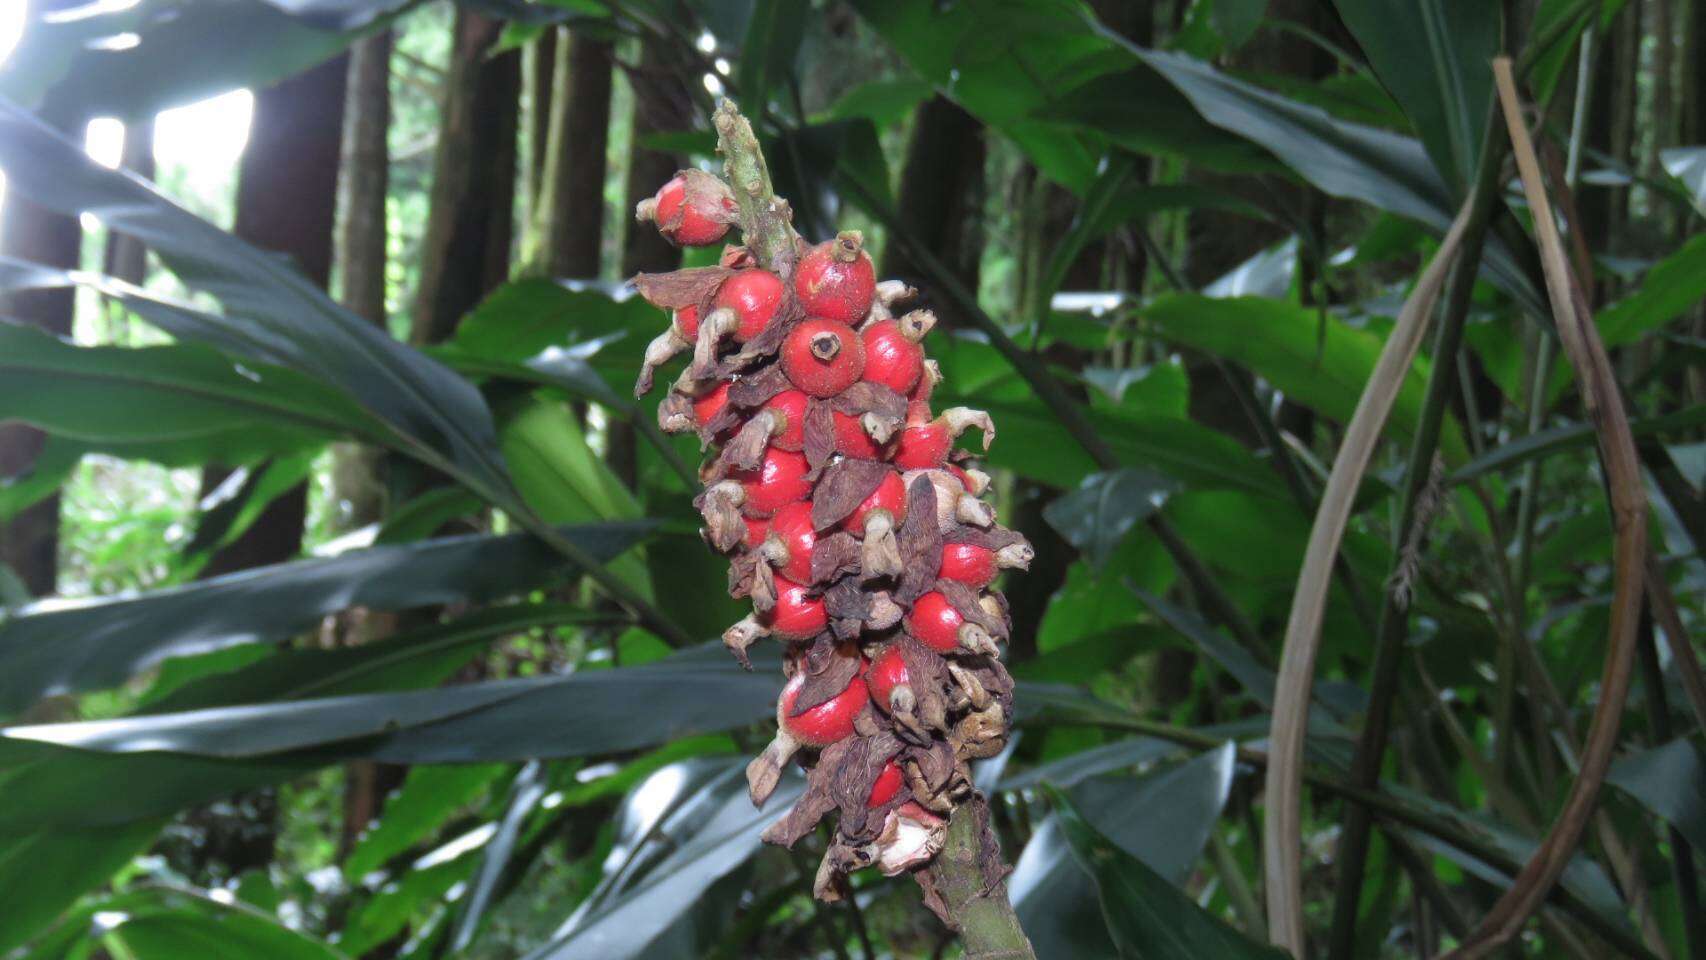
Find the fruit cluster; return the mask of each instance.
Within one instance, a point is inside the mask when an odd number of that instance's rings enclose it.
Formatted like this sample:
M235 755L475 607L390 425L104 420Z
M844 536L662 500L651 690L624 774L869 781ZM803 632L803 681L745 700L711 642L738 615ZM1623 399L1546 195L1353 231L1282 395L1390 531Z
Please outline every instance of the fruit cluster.
M752 601L753 613L725 631L724 643L749 669L748 648L767 636L782 641L787 682L778 700L778 736L746 770L752 799L761 806L793 759L808 768L807 789L791 811L768 830L765 839L791 847L833 809L839 812L835 836L817 876L816 893L825 900L840 897L847 872L873 864L892 875L922 867L941 849L949 813L974 795L967 763L999 752L1008 737L1013 683L997 657L1010 629L1005 599L989 587L1001 569L1027 567L1033 552L1022 536L997 524L993 509L980 498L991 482L954 443L963 431L977 426L987 449L995 430L987 414L961 407L933 415L929 400L941 374L920 343L936 321L926 309L895 313L916 292L897 281L880 282L855 230L813 246L793 233L782 201L764 199L788 242L760 247L755 224L728 183L704 171L684 171L636 209L678 245L715 245L738 222L746 245L726 246L717 265L634 278L645 300L670 312L670 327L649 345L635 395L649 391L657 367L688 351L692 359L659 405L659 423L666 432L695 432L711 453L700 470L705 489L696 499L710 547L730 557L729 592Z

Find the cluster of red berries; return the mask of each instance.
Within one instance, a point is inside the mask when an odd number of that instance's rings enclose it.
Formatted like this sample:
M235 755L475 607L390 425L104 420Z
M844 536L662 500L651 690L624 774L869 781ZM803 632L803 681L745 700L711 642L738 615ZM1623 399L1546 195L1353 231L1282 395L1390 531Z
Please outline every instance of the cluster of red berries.
M649 346L635 395L649 391L656 368L689 350L693 359L659 405L659 423L668 432L695 432L713 453L700 470L705 489L696 499L708 544L731 558L730 594L752 599L753 613L725 631L724 643L746 664L748 647L767 636L784 642L787 682L778 701L779 733L747 770L753 801L762 805L788 763L799 758L809 770L807 791L765 839L791 846L831 810L839 810L836 835L818 876L818 896L834 899L848 871L875 864L891 875L926 865L941 846L947 814L973 793L967 763L1000 751L1009 733L1012 681L997 657L1010 628L1005 599L989 587L1002 568L1027 567L1033 553L1023 537L996 524L993 509L980 499L990 482L953 443L968 427L980 428L986 448L995 432L987 414L961 407L933 416L929 400L941 374L920 343L936 321L929 311L893 312L915 292L898 282L880 282L855 230L811 246L788 229L789 253L762 264L747 246L727 246L718 265L634 278L643 297L671 313L670 327ZM709 172L685 171L636 211L681 246L717 244L742 215L730 186Z

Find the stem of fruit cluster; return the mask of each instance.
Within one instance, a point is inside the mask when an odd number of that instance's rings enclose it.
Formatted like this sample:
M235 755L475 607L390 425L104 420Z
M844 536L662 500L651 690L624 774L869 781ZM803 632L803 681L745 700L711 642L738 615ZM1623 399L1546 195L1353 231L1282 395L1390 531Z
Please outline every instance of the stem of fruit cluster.
M987 829L987 806L980 799L958 805L952 814L945 843L935 860L926 868L961 937L965 960L1034 960L1035 954L1007 898L1005 879L986 885L981 867L983 856L983 836Z
M725 172L739 206L743 244L761 266L786 278L791 275L795 254L795 233L792 227L792 213L787 203L776 197L763 153L751 126L732 101L726 98L720 101L712 120L718 136L718 151L724 155Z

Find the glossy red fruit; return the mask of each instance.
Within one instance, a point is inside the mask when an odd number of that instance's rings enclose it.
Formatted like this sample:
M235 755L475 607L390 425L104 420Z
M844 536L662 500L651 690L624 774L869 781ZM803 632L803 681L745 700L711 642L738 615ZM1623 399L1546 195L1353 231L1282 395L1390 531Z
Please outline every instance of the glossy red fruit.
M931 591L918 598L906 618L907 627L912 636L937 652L950 652L960 648L959 628L965 621L961 614L949 603L944 595L936 591Z
M887 386L903 396L909 394L919 382L923 370L924 352L919 341L934 322L934 317L924 311L916 311L902 318L883 320L864 329L862 333L866 356L865 380Z
M891 516L893 525L897 528L904 521L906 513L906 490L899 473L889 472L877 487L841 524L842 528L857 535L863 535L870 515L874 510L886 510Z
M997 572L997 565L994 552L984 547L965 543L950 543L943 547L939 578L961 582L978 590L986 586L994 579Z
M734 471L730 476L742 484L745 492L744 509L754 516L769 517L784 505L805 499L810 494L812 486L805 478L809 468L804 456L796 452L780 450L772 447L767 449L758 469L750 471Z
M730 387L729 382L722 382L710 391L694 399L692 404L696 426L703 428L722 411L727 404Z
M738 215L738 207L731 191L719 178L699 171L687 171L672 178L649 200L641 202L636 209L637 219L654 221L660 233L671 242L683 246L704 246L721 241Z
M768 537L770 526L770 521L766 519L743 516L746 532L742 542L748 549L757 549Z
M872 660L864 676L872 698L877 707L885 712L890 711L892 694L897 687L911 684L906 665L898 647L890 645Z
M785 390L773 397L764 404L764 408L781 414L785 421L780 433L772 434L770 444L787 451L801 451L804 441L804 421L809 398L804 392L797 390Z
M947 425L939 419L914 423L909 415L909 422L899 435L893 460L898 467L904 470L938 467L944 464L953 442Z
M806 679L805 671L797 672L784 688L778 703L779 724L796 740L809 746L826 746L852 735L854 731L854 722L868 701L869 694L865 684L855 678L844 691L827 701L795 715L793 710Z
M870 309L876 286L874 266L862 247L862 238L858 231L844 231L834 239L815 246L799 261L794 274L795 291L808 316L821 317L853 324L863 319Z
M836 451L845 456L862 459L882 459L882 449L871 437L864 427L860 416L845 414L835 410L832 414Z
M811 583L812 557L817 535L811 520L811 506L809 502L799 501L779 508L770 522L770 531L766 539L765 558L777 566L778 573L790 580L802 583Z
M782 302L785 290L781 279L767 271L754 268L737 271L725 280L714 298L714 307L725 307L734 311L738 320L738 327L733 335L736 341L745 342L760 334L775 317Z
M893 760L889 760L882 769L874 783L867 802L868 808L875 809L891 802L900 792L904 783L904 776L900 766Z
M865 355L863 343L851 326L833 319L814 317L799 324L788 335L781 348L780 360L784 373L795 386L813 396L830 397L840 393L859 379L865 369Z
M810 596L806 587L777 576L775 580L777 599L775 608L766 615L760 618L760 622L779 638L787 640L806 640L815 637L827 627L828 619L823 598Z
M690 342L697 339L699 327L699 315L698 306L690 305L674 311L673 318L674 326L678 334L684 339Z

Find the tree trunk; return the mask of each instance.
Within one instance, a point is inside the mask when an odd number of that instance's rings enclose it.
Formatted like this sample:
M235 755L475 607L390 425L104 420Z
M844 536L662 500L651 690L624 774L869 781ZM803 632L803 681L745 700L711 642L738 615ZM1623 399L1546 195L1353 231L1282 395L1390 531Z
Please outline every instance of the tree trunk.
M458 6L455 16L453 53L446 81L440 134L436 150L428 223L421 251L422 278L410 338L419 345L441 342L452 334L461 317L508 276L512 234L520 72L520 50L488 58L488 52L501 33L501 22Z
M103 272L112 277L140 286L146 278L146 247L137 239L126 234L109 233L103 259ZM121 164L122 168L144 179L153 180L155 176L154 145L154 120L149 118L125 123Z
M556 81L541 201L543 247L539 265L550 276L596 279L600 272L604 207L603 197L610 114L613 54L610 43L574 32L558 39Z
M386 329L387 199L389 152L391 34L384 31L352 47L345 102L340 209L336 254L343 306ZM385 506L382 451L353 442L335 445L332 486L335 509L334 523L340 530L353 530L381 520ZM343 819L339 845L340 857L347 854L368 824L379 814L386 794L401 778L401 768L356 760L345 765ZM373 612L362 617L354 611L339 618L339 643L351 646L389 633L395 617Z
M941 258L968 289L977 292L984 239L981 230L985 181L986 150L982 123L943 96L936 95L919 107L901 176L897 208L905 229ZM886 277L900 278L924 291L934 287L900 244L890 243L884 254L881 273ZM964 327L968 321L956 316L947 300L925 296L945 327Z
M543 193L543 177L546 166L554 92L558 34L557 29L544 29L527 51L525 66L529 95L528 114L528 140L526 209L530 212L529 221L536 223Z
M346 53L257 93L249 141L240 163L234 234L262 249L287 255L316 285L327 286L330 279L345 79L349 57ZM297 485L271 502L249 528L211 557L200 576L208 577L289 560L300 551L306 508L306 483ZM203 493L210 492L226 479L230 471L212 465L203 472Z
M61 498L56 492L0 523L0 563L11 568L31 596L48 596L56 591ZM82 235L78 218L47 211L13 189L0 207L0 254L68 269L78 267ZM74 293L70 289L13 293L0 297L0 309L10 316L62 337L72 334L74 315ZM45 434L21 423L0 423L0 480L21 476L31 471L46 441ZM41 118L73 138L81 139L81 119L51 96L41 109ZM50 0L26 6L52 10L77 6L76 0Z
M0 254L71 270L79 266L82 233L78 219L42 208L14 189L7 194L0 210ZM0 523L0 562L9 566L32 596L48 596L56 591L60 509L57 492ZM20 292L0 297L0 307L7 315L67 338L73 331L74 295L70 289ZM28 474L41 451L47 437L39 431L19 423L0 423L0 479ZM44 120L75 139L81 139L80 119L50 99L40 112Z

